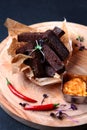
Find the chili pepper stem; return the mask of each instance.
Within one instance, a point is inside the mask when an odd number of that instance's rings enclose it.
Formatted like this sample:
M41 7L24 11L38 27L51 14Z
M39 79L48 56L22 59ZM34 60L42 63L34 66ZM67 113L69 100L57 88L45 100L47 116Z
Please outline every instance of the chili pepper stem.
M54 107L56 107L60 104L58 103L59 104L54 104Z
M8 77L7 79L6 77L7 85L11 84L9 80L8 81Z

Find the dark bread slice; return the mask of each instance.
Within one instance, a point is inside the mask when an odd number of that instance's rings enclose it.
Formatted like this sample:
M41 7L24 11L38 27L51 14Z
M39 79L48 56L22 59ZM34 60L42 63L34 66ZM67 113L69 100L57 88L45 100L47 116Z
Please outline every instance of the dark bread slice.
M66 60L66 59L69 55L69 51L68 50L65 46L60 40L53 32L54 31L49 30L47 31L46 31L45 35L43 37L44 39L48 39L48 42L46 42L54 51L60 58L62 61Z
M31 52L34 47L34 43L28 42L30 43L27 43L21 47L16 50L16 54L19 54L20 53L28 55L29 53L30 52Z
M52 67L55 71L56 72L60 74L60 73L64 72L65 68L64 64L63 63L53 50L47 45L45 44L43 44L43 48L42 49L45 56L45 58L47 61Z
M42 58L42 56L39 50L37 50L33 52L31 56L33 57L30 59L25 60L24 63L30 66L31 67L34 74L34 77L39 77L37 78L45 77L44 65L45 64L41 62Z
M19 42L23 41L24 42L35 42L35 40L38 40L42 38L43 34L44 33L34 32L35 33L29 32L25 32L27 33L22 33L17 36L19 37L17 37Z
M53 30L53 31L58 38L62 37L65 33L63 30L58 27L55 27Z

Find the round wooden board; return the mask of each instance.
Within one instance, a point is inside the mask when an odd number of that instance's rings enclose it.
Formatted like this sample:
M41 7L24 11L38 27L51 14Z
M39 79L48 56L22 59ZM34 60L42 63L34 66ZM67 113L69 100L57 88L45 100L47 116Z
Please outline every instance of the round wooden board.
M7 77L16 88L17 90L26 95L38 100L38 103L35 104L40 104L43 97L42 95L45 93L48 94L49 97L45 100L45 103L58 103L67 104L67 107L71 104L67 103L66 103L64 99L60 87L61 89L60 84L58 84L47 86L41 87L34 84L24 77L23 73L19 73L13 74L12 71L12 67L10 61L10 56L8 56L7 52L7 48L8 44L7 43L11 42L10 37L7 37L0 45L0 103L2 108L10 115L17 120L18 120L23 123L30 126L41 129L55 129L63 127L63 128L68 127L77 126L85 124L87 124L87 104L81 105L77 105L78 109L77 111L68 111L68 114L72 116L74 118L72 119L79 122L73 122L72 124L72 121L68 119L60 120L50 117L50 112L43 112L27 111L23 110L19 103L24 101L20 99L11 93L7 86L5 77ZM71 58L68 68L68 71L71 72L81 74L86 74L87 76L87 50L86 50L79 52ZM68 27L71 39L76 39L76 35L85 37L84 38L84 43L86 47L87 45L87 27L82 25L72 23L68 23ZM61 27L62 23L63 22L44 22L46 23L41 23L30 26L35 28L39 31L44 31L48 29L52 29L53 27L57 26ZM30 103L30 104L34 105L31 103Z

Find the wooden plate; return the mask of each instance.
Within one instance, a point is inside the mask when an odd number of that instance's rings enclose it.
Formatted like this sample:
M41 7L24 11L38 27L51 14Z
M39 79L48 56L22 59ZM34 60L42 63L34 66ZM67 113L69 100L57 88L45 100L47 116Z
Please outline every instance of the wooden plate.
M66 103L64 99L60 88L60 84L56 84L51 86L45 86L43 87L37 86L24 77L23 73L19 73L15 74L12 73L12 67L10 61L10 56L8 56L7 51L8 43L12 41L11 40L10 37L7 37L0 45L0 103L2 108L10 115L17 120L23 123L36 128L47 129L55 129L61 127L67 127L78 126L83 124L87 124L87 104L81 105L77 105L78 109L77 111L68 111L68 114L72 116L74 121L72 124L72 120L68 119L61 120L50 117L50 112L42 112L28 111L24 111L19 104L21 102L25 102L11 93L7 86L5 77L7 77L16 88L16 89L22 93L26 94L28 96L38 100L38 103L35 104L40 104L43 97L42 95L45 93L48 94L49 97L45 100L45 103L49 103L53 102L54 103L58 103L67 104L68 107L71 104ZM71 58L70 63L68 67L68 71L70 72L87 75L87 50L83 50L85 51L80 51L75 55ZM75 40L76 38L76 36L83 36L84 38L84 43L86 47L87 45L87 27L82 25L72 23L68 23L69 34L70 34L71 39ZM58 26L61 27L62 23L63 22L44 22L46 23L41 23L30 26L39 30L37 31L44 31L48 29L52 29L54 26Z

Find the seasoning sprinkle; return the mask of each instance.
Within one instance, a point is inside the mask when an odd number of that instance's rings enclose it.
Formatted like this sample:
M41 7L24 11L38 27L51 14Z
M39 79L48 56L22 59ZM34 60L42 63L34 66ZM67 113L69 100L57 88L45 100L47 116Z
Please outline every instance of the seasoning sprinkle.
M55 118L56 117L55 113L52 112L51 111L50 116Z
M75 39L81 42L85 41L84 40L84 37L80 36L79 36Z
M47 97L48 99L48 95L47 94L43 94L43 98L41 102L42 105L43 103L44 102Z
M78 47L79 52L80 51L87 50L87 48L81 43L84 42L84 37L80 36L79 36L75 39L79 41L76 45L75 43L75 47Z
M79 49L79 51L83 51L85 48L85 46L81 46Z
M75 104L71 104L71 105L70 109L75 110L77 110L78 109L76 105Z
M24 107L28 104L26 103L19 103L19 105L22 105L20 106Z
M58 108L56 112L57 113L52 113L54 112L50 113L50 116L54 118L58 118L59 120L63 120L64 118L68 118L69 119L73 122L78 123L78 121L73 119L74 118L66 113L66 112L70 110L70 109L73 110L77 110L77 106L74 104L70 104L70 107L66 109L65 107L68 107L64 104L61 104ZM61 107L62 106L64 107Z

